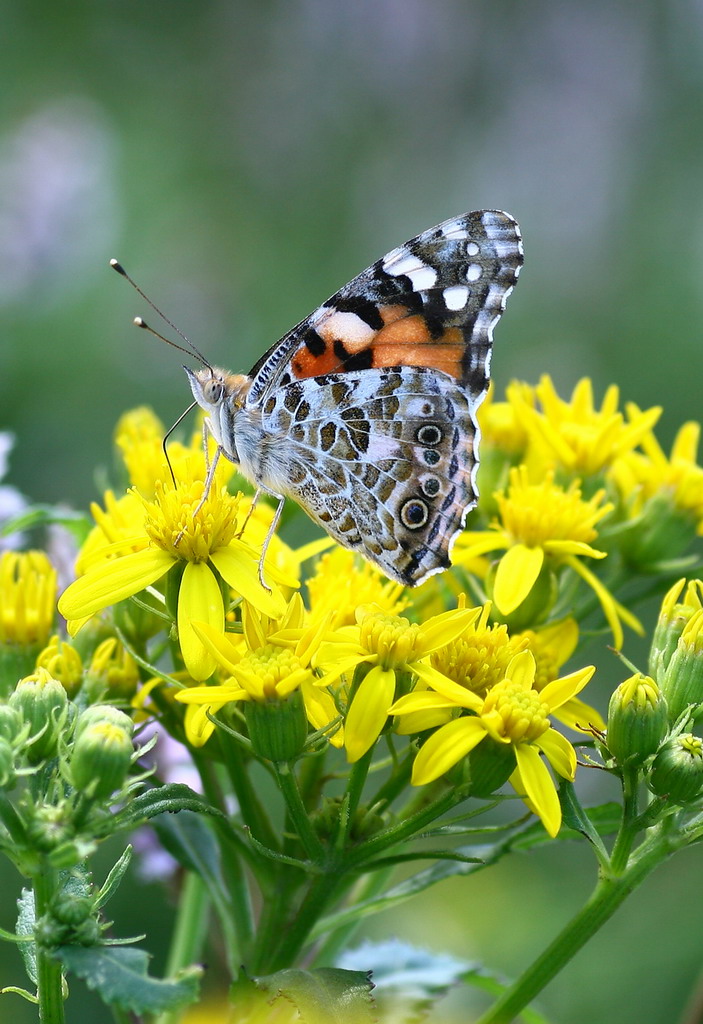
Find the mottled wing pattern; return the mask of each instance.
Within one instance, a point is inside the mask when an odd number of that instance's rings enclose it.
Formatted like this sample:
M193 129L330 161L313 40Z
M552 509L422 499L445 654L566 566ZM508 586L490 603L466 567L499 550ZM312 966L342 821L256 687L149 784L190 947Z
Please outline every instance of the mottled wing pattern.
M466 385L474 407L480 403L488 384L493 327L503 311L522 264L522 247L518 225L509 215L500 211L478 211L455 217L423 233L388 254L352 280L291 331L258 362L249 375L254 378L247 404L257 404L275 389L294 380L334 373L399 366L427 366L446 373Z
M251 372L252 384L245 403L261 410L264 432L280 439L275 476L283 489L344 546L360 550L392 578L414 586L449 566L451 547L477 497L478 429L474 414L488 387L493 328L517 279L523 259L518 225L506 213L482 210L448 220L387 254L329 299L270 350Z
M288 478L288 493L326 530L344 546L361 551L391 577L407 585L416 585L428 576L448 567L450 546L475 498L475 429L467 395L453 379L424 367L399 367L393 370L366 370L306 379L286 385L267 399L267 428L287 439L282 466Z

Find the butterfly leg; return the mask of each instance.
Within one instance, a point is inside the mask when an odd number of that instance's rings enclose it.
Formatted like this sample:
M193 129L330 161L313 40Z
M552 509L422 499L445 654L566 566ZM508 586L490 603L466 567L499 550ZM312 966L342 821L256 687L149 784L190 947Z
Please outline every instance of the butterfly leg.
M243 523L240 529L236 535L237 539L241 538L245 531L247 525L255 508L261 494L261 489L257 488L253 496L250 507L247 512Z
M261 552L258 567L258 572L259 580L262 586L267 592L271 593L271 589L265 581L264 572L264 562L270 542L276 531L284 505L285 501L284 497L273 492L266 492L278 499L278 504L265 538Z
M212 461L207 467L207 473L203 488L202 496L192 515L193 521L195 519L206 502L219 460L221 454L227 456L222 448L218 446ZM174 546L178 546L185 532L185 527L179 533L174 542ZM206 456L206 465L207 463L207 454Z

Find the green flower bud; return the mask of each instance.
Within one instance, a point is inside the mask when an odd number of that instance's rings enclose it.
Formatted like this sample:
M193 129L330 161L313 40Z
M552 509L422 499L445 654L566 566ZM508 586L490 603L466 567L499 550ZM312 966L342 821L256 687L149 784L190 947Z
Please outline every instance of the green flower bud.
M65 944L70 941L71 931L70 926L60 923L50 914L43 914L36 922L34 928L34 940L38 947L45 949L52 949Z
M250 701L245 704L244 709L250 739L255 752L260 756L274 762L287 762L298 756L303 749L308 733L308 724L302 695L298 689L284 699L274 699L263 701Z
M22 716L16 708L4 703L0 703L0 736L11 743L17 738L22 729L23 725Z
M67 841L73 838L74 831L65 806L40 805L35 808L33 816L28 825L27 832L29 844L41 853L49 853Z
M648 669L649 675L661 684L666 669L677 646L680 637L686 625L695 613L703 608L700 597L702 585L700 580L691 580L687 585L685 579L681 579L672 586L663 599L657 624L654 633L650 651ZM682 599L682 593L686 584L686 591Z
M618 686L611 696L609 705L606 742L609 751L619 764L638 765L657 751L668 730L667 703L653 679L637 672Z
M79 714L75 724L74 737L74 743L86 728L95 724L107 722L124 731L128 737L132 737L134 729L134 724L131 718L124 712L111 705L94 705L87 708Z
M703 740L691 733L685 733L671 738L661 749L655 758L650 775L647 781L653 792L660 796L665 797L677 804L685 804L695 800L703 789Z
M700 704L703 700L703 610L695 612L683 629L675 650L669 662L660 685L667 702L670 721L675 722L688 706Z
M14 765L15 755L13 749L8 741L4 738L0 736L0 788L5 789L11 789L15 781L15 776Z
M86 896L78 896L62 890L52 899L50 909L54 918L61 923L75 928L94 914L94 905L93 900Z
M20 713L24 722L29 725L30 734L27 746L27 755L30 762L35 763L52 756L56 753L60 733L68 715L68 699L64 687L43 668L38 668L34 673L20 680L8 701L9 705Z
M92 722L85 726L75 740L70 765L70 775L72 783L76 790L95 800L101 800L107 798L124 783L129 769L134 751L130 734L125 728L107 720Z

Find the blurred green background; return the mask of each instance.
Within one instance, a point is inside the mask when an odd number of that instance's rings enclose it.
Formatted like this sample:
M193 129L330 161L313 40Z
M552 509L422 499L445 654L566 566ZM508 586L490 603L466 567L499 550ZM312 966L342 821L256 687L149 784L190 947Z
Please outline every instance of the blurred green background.
M498 332L493 368L499 390L515 375L531 380L548 371L566 393L583 373L593 377L598 397L612 380L638 405L664 404L660 435L667 445L684 418L700 418L703 236L703 5L701 1L529 0L131 0L1 0L0 25L0 426L17 434L9 480L33 499L83 505L95 495L95 468L109 463L112 427L122 410L147 401L170 424L190 401L179 355L129 325L146 306L106 265L115 255L212 361L242 372L286 330L364 266L420 230L466 209L500 207L518 217L525 239L526 269ZM697 902L702 855L691 850L654 876L541 999L556 1021L668 1024L677 1018L700 969L703 925ZM594 866L582 850L568 846L504 864L373 922L368 934L401 937L518 972L589 891ZM150 928L152 950L166 939L171 914L160 887L149 889L149 922L136 889L113 911L121 935ZM107 1013L75 986L73 1021L107 1020ZM17 879L8 875L1 886L0 926L12 928ZM4 996L0 1020L34 1020L14 996ZM19 959L13 950L0 962L0 985L18 982Z

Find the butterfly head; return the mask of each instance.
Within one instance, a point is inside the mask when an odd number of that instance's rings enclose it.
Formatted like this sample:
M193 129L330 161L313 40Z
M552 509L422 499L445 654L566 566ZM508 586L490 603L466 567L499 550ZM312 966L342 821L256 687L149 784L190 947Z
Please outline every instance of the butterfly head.
M237 430L236 420L243 409L247 393L252 383L251 378L238 374L231 374L218 368L207 366L195 371L184 366L195 401L206 413L210 429L218 443L227 453L238 461L234 441Z

